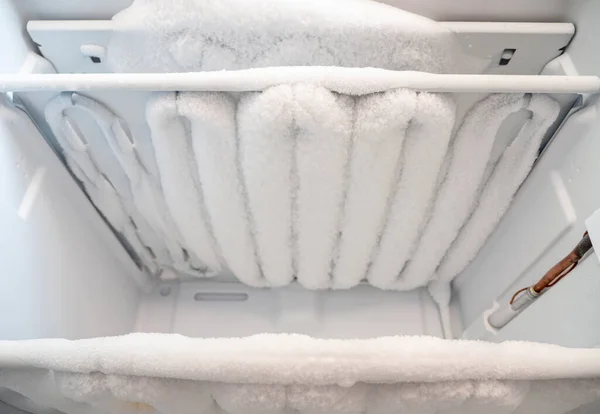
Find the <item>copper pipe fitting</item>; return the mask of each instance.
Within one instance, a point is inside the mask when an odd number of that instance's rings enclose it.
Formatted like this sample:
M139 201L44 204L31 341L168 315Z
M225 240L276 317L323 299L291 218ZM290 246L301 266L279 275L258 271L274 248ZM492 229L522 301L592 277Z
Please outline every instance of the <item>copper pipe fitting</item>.
M537 283L530 287L519 290L513 296L510 302L511 305L519 293L529 289L535 294L540 294L543 290L553 286L574 269L586 253L593 247L587 231L586 231L582 238L573 250L564 258L552 267Z

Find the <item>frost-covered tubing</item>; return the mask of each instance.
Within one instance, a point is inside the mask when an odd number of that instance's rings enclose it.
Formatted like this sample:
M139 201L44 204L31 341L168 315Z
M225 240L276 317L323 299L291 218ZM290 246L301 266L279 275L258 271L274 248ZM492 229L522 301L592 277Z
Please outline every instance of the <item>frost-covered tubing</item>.
M544 95L493 95L474 105L451 140L455 122L455 106L451 95L399 90L359 97L336 94L311 84L280 85L259 93L244 93L237 97L224 93L159 93L148 102L147 118L161 183L155 184L132 154L131 143L118 130L127 131L126 120L119 119L117 132L106 119L103 129L130 185L112 188L123 214L116 216L106 197L94 195L99 184L85 186L97 206L143 255L150 245L155 256L144 259L160 267L173 267L187 273L199 272L198 265L230 271L243 282L256 287L284 286L295 280L306 288L349 288L365 281L383 289L406 290L428 285L432 280L448 284L472 259L500 219L536 157L538 144L557 113L557 104ZM92 146L71 148L80 144L60 138L72 169L89 183L116 172L100 170ZM499 158L492 154L497 131L508 115L524 108L532 116ZM47 109L48 120L61 138L62 108L58 100ZM78 97L78 105L85 100L87 112L101 120L106 118L107 108L90 98ZM59 98L72 106L71 97ZM493 172L486 182L485 175L491 168Z

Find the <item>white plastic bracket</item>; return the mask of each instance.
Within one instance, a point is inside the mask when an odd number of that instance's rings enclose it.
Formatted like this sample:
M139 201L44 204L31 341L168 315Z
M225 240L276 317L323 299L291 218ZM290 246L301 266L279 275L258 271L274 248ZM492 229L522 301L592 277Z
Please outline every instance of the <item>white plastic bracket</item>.
M524 23L502 22L441 22L440 24L454 32L458 40L463 46L465 55L473 55L491 59L491 63L484 72L490 74L538 74L549 61L560 55L574 34L575 29L572 23ZM29 21L26 27L31 37L39 46L42 53L56 68L59 73L106 73L111 71L102 56L91 56L87 53L82 53L82 47L88 52L86 45L93 45L97 48L107 48L113 28L112 21ZM502 64L502 58L509 61Z

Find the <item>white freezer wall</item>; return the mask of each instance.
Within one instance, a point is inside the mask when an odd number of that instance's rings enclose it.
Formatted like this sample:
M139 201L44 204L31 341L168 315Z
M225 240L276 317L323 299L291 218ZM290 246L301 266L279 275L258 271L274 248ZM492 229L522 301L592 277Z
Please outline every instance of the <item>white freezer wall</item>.
M23 24L24 18L21 12L11 0L0 0L0 39L2 39L2 43L0 47L0 73L13 73L18 71L26 57L33 44L27 37L22 34L25 32Z
M572 115L563 126L522 187L509 211L472 264L455 280L455 287L463 322L466 328L465 337L497 341L512 339L539 341L574 347L594 347L600 344L600 265L595 254L589 255L577 268L524 311L495 335L486 331L482 322L482 313L493 306L493 301L498 299L499 305L506 305L514 292L521 288L534 284L551 267L571 251L585 232L584 220L600 207L600 194L597 190L600 173L600 115L599 105L594 103Z
M73 339L129 333L133 330L141 291L135 281L141 277L141 273L58 158L23 112L0 103L0 335L0 340L59 337Z
M600 103L596 97L584 97L585 107L573 113L561 128L518 193L513 204L478 256L456 280L454 285L457 303L465 330L464 337L498 341L515 339L548 342L571 347L600 347L600 264L596 255L592 254L570 274L500 331L492 333L485 329L482 314L493 306L495 299L503 306L517 290L535 283L551 267L570 252L586 230L584 222L595 210L600 209L600 117ZM600 1L578 1L571 3L568 20L576 24L576 34L564 55L557 59L568 75L600 75L600 57L597 40L600 35Z

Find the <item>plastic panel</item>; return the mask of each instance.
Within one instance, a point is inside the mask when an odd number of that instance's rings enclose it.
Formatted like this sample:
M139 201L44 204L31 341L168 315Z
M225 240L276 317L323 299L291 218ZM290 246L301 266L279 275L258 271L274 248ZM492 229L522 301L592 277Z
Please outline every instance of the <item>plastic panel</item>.
M592 105L571 116L558 133L518 195L510 210L477 258L456 282L464 323L468 327L463 337L498 341L510 339L531 340L554 343L567 346L588 347L600 345L600 331L591 327L598 327L600 311L600 284L598 259L592 254L566 278L544 295L495 335L486 331L482 323L481 313L492 306L498 296L504 304L516 290L534 283L552 266L573 248L585 230L584 222L600 205L600 194L593 189L600 172L597 156L600 151L600 121L598 117L598 105ZM558 183L552 192L548 186L551 181Z
M456 281L455 286L460 297L461 309L466 329L465 337L491 340L524 339L553 342L570 346L600 346L600 332L597 328L600 298L597 257L591 255L567 278L538 300L495 336L484 329L482 312L492 307L494 299L504 304L511 294L537 280L553 265L571 250L585 229L584 222L591 213L600 207L600 198L594 189L600 175L597 155L599 151L600 121L597 103L587 102L589 106L572 115L561 128L527 181L521 189L513 205L476 260ZM551 74L583 75L600 73L600 61L593 51L600 29L596 23L600 14L600 3L592 1L569 2L568 19L576 24L577 32L566 53L548 65L544 72ZM556 205L558 193L549 189L553 181L562 187L563 206L571 205L576 221L558 239L550 236L550 229L558 229L565 220L565 208ZM514 244L524 246L517 257L517 266L505 266L514 258L509 247ZM518 265L518 257L527 257L529 262L526 268ZM558 95L556 98L568 101L570 97ZM498 268L494 265L503 262Z
M0 278L0 339L25 339L47 337L82 338L127 333L133 329L140 289L134 280L140 278L140 272L73 179L23 112L0 105L0 229L0 260L2 267Z
M473 55L493 61L485 70L486 74L538 74L548 61L561 54L562 48L568 44L574 32L574 26L568 23L509 23L467 22L440 22L455 33L456 37L463 46L463 54L466 60ZM110 71L102 55L96 64L82 50L87 50L91 44L97 50L106 50L112 31L112 21L44 21L34 20L27 23L28 33L39 46L43 56L51 62L59 73L105 73ZM501 57L505 49L516 49L514 54L507 65L499 65Z
M0 73L5 73L18 72L28 53L31 46L31 41L23 35L22 26L22 18L15 4L10 0L0 0L0 9L2 12L0 15L0 39L2 39L2 45L0 45Z
M408 292L398 292L382 291L366 285L362 285L349 290L329 291L309 291L297 285L272 290L251 288L239 283L192 282L157 287L155 291L143 298L138 319L137 332L172 332L194 337L234 337L265 333L301 333L324 338L363 338L392 335L428 335L441 337L442 333L437 308L425 290L421 289ZM224 300L222 296L229 296L231 300ZM247 296L247 300L239 300Z

